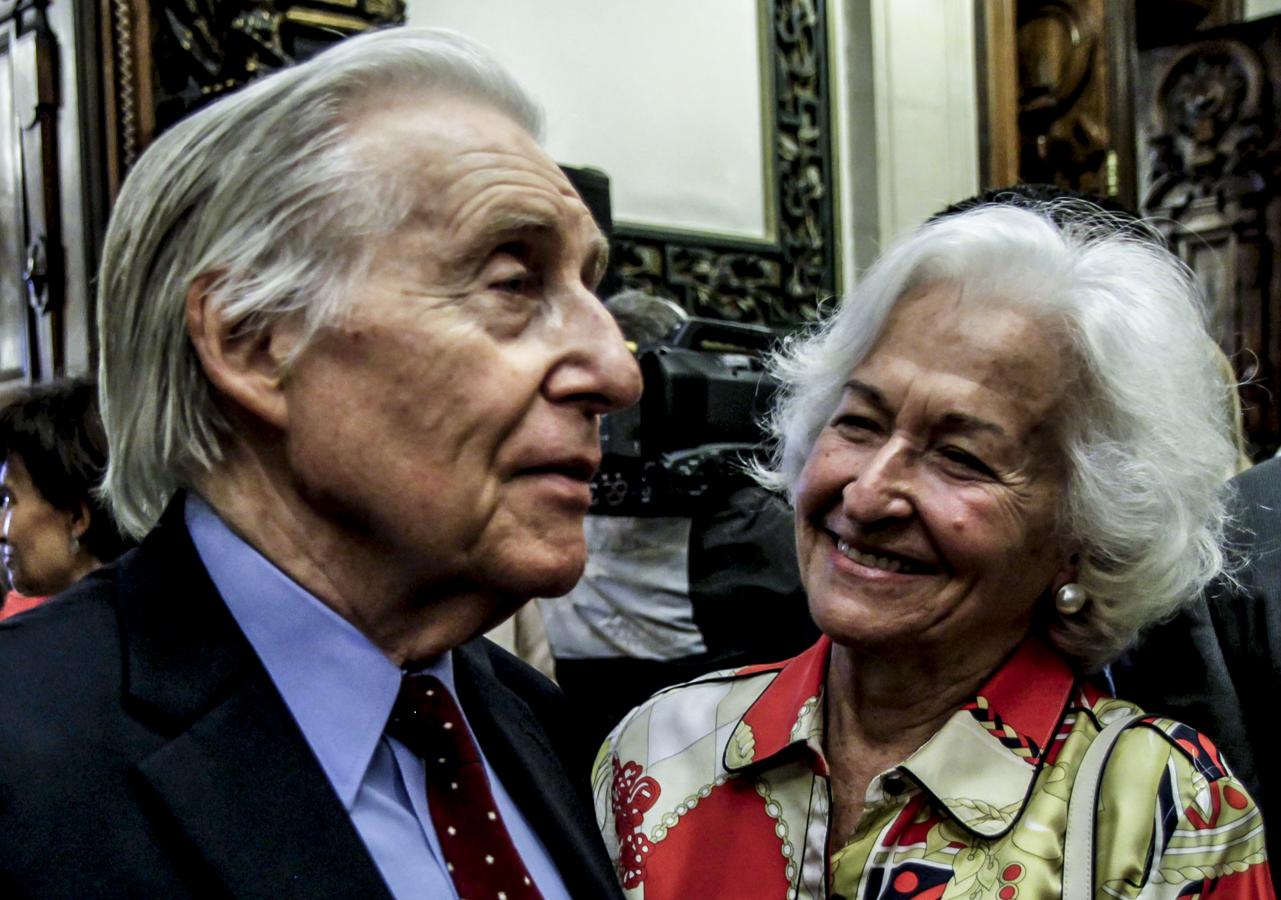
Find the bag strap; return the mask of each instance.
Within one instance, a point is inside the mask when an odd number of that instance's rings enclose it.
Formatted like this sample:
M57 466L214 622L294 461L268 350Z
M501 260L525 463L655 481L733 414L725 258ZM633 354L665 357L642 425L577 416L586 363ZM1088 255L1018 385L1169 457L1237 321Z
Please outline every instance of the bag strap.
M1098 794L1106 764L1116 742L1124 731L1144 717L1144 713L1135 713L1114 720L1102 730L1087 749L1077 773L1069 798L1065 839L1062 884L1062 900L1094 900L1094 860L1095 816Z

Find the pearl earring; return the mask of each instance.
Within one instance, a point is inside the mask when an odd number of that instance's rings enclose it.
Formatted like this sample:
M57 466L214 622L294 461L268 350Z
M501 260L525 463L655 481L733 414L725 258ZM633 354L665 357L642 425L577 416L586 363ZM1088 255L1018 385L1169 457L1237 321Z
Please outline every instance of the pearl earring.
M70 552L72 556L78 555L80 548L80 543L77 537L73 535L70 537L69 546Z
M1072 615L1081 611L1089 600L1087 592L1079 583L1069 582L1061 587L1056 594L1055 601L1056 610L1063 615Z

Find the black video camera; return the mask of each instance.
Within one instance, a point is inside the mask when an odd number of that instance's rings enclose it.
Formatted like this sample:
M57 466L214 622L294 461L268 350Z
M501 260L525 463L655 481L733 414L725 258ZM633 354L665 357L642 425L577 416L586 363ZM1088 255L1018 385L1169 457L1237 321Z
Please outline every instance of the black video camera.
M727 494L748 482L743 461L761 452L766 436L762 425L777 384L766 374L762 357L783 334L767 327L693 318L685 322L668 340L639 349L637 357L643 380L643 394L637 406L603 417L601 438L603 453L602 465L592 482L592 513L606 515L659 516L691 515L709 499Z

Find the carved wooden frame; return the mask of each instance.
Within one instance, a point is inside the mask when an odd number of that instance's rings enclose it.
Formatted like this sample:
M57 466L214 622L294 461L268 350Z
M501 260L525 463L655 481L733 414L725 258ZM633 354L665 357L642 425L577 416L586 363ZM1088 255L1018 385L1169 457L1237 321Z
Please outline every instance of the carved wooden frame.
M976 5L977 56L979 71L979 99L980 181L983 189L1007 186L1018 181L1019 155L1016 11L1015 0L981 0Z
M767 55L773 66L772 110L766 110L766 127L775 178L766 188L773 192L773 240L745 240L704 233L619 224L612 235L616 263L622 284L668 296L696 315L785 326L814 318L818 304L836 292L836 237L830 94L829 37L825 0L762 0L766 11Z
M104 146L107 164L107 186L109 202L113 203L125 174L154 135L155 123L149 48L151 44L148 0L100 0L99 21L101 26L104 114Z
M113 202L124 175L155 136L157 128L155 74L151 53L153 46L151 7L154 0L97 0L102 53L105 145L109 199ZM369 16L392 16L399 0L330 0L325 6L350 7L351 14L325 9L291 8L282 15L285 21L338 31L354 32L370 26Z

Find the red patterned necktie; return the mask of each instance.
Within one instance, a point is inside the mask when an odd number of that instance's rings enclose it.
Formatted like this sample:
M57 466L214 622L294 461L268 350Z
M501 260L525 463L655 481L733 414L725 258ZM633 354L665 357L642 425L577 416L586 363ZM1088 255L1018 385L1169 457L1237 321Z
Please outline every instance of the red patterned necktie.
M448 689L432 675L405 675L386 731L425 761L428 807L452 879L461 900L543 900L526 869L499 814L478 750Z

